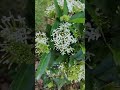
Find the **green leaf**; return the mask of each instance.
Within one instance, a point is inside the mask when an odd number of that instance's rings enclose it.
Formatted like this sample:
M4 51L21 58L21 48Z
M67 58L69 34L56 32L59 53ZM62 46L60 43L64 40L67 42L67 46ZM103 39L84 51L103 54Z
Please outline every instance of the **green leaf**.
M113 57L117 66L120 66L120 49L112 49L113 53Z
M85 81L86 82L88 83L85 83L85 90L94 90L93 86L94 88L93 84L94 86L94 79L89 70L86 69L85 74L85 78L86 76Z
M74 56L75 59L80 60L85 60L85 56L82 51L83 50L79 50Z
M81 0L82 3L85 3L85 0Z
M80 90L85 90L85 81L81 81L80 84Z
M10 90L33 90L34 86L34 65L31 65L23 64L20 69L16 75L16 76L10 87Z
M97 76L97 77L102 75L106 72L113 67L114 67L114 62L112 58L111 54L107 54L109 55L105 55L107 56L103 58L101 63L98 65L96 65L98 66L94 68L92 72L92 75Z
M70 20L70 22L75 23L85 23L85 18L75 18L77 19Z
M54 0L55 8L56 8L56 12L58 17L62 16L62 12L58 4L57 0Z
M50 34L51 37L53 30L59 27L59 23L60 23L57 19L52 26Z
M67 1L65 0L64 0L64 4L63 15L67 15L68 13Z
M58 64L66 60L66 56L64 56L60 55L54 62L53 64Z
M55 54L56 52L52 50L51 51L51 56L49 64L49 67L51 67L55 61L55 57L56 59Z
M81 13L78 13L72 16L69 22L78 23L85 23L85 13L83 12L79 12Z
M94 20L95 24L99 26L100 23L99 22L98 16L95 14L95 8L94 8L86 1L85 0L86 6L86 8L88 12L92 18Z
M49 63L51 56L51 52L47 53L49 54L44 54L40 60L40 62L38 66L38 67L35 78L38 80L41 78L42 74L44 74L45 71Z
M66 83L66 81L63 77L63 79L59 78L55 78L54 80L57 85L58 89L59 90L61 90L62 86Z
M116 85L115 82L111 82L113 83L110 83L105 86L104 86L103 90L120 90L120 89L119 85Z
M52 88L54 85L52 81L48 84L48 88Z
M80 12L76 14L71 17L71 19L81 18L85 18L85 12Z

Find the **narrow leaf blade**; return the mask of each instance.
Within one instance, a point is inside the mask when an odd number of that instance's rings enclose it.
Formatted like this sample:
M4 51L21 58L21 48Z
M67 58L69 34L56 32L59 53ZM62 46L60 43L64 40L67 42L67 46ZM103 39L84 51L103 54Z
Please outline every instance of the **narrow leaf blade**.
M16 75L16 76L10 87L10 90L32 90L34 86L34 73L33 75L34 71L34 65L30 64L32 65L23 64L21 67L21 68Z
M47 54L44 54L42 58L41 59L40 64L39 62L38 68L36 74L36 78L38 81L41 77L43 73L44 74L45 71L49 63L51 56L51 52Z
M68 11L67 2L68 1L64 0L64 5L63 14L66 15L68 14Z
M58 17L62 16L62 12L58 4L57 0L54 0L55 8L56 8L56 12Z

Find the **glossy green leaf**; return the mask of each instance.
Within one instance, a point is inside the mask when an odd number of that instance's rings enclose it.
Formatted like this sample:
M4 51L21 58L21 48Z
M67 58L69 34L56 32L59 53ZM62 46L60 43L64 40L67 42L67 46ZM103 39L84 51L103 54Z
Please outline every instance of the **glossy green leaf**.
M55 8L56 8L56 12L58 17L62 16L62 12L58 4L57 0L54 0Z
M64 0L64 5L63 14L66 15L68 14L68 11L67 2L68 1Z
M61 90L62 86L66 83L66 81L63 77L63 79L59 78L55 78L54 81L56 82L58 89L59 90Z
M84 60L85 57L82 51L83 50L79 50L74 56L75 59L80 60Z
M100 89L103 89L104 88L104 90L120 90L120 87L113 82L109 84L108 84L104 87Z
M107 72L108 70L114 66L114 62L112 58L111 54L108 54L96 68L94 68L93 72L92 70L93 75L97 76L98 74L98 76L103 75L103 73Z
M120 66L120 49L113 49L113 57L117 66Z
M80 88L81 86L80 90L85 90L85 81L81 81L80 84Z
M53 29L54 31L57 27L58 28L60 22L57 20L56 20L53 25L51 29L50 35L52 35Z
M94 8L89 4L88 3L86 0L85 4L86 2L86 9L93 19L96 25L99 25L100 24L98 18L99 17L95 14L94 10L95 12L95 8Z
M79 12L81 13L78 13L74 15L71 17L69 22L78 23L85 23L85 13L83 12Z
M16 75L16 76L10 87L10 90L33 90L34 86L34 65L30 65L24 64L20 67L20 69Z
M37 71L35 77L38 81L41 77L43 73L44 74L45 71L48 66L51 56L51 52L47 53L49 54L44 54L40 60Z
M75 23L85 23L85 18L75 18L77 19L70 20L70 22Z
M60 55L56 60L56 61L53 62L55 63L59 63L65 61L67 56L64 56Z

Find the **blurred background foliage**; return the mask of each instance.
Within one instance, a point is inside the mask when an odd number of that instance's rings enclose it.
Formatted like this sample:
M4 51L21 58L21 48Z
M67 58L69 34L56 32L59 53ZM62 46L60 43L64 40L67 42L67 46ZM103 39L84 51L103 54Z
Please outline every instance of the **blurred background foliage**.
M19 63L11 62L10 55L8 52L7 55L5 51L2 51L3 47L1 47L3 43L4 45L5 40L3 36L2 38L0 34L0 90L32 90L34 87L34 66L33 62L32 64L29 63L28 65L26 62L22 63ZM10 17L10 12L16 19L19 16L23 17L27 20L25 20L26 26L27 26L32 29L32 34L29 35L32 37L32 39L28 40L28 41L27 45L29 46L29 45L34 43L34 26L34 7L35 9L34 4L35 4L34 0L10 0L12 1L6 0L1 0L0 3L0 19L3 17ZM32 54L34 57L33 52L34 54L34 50L32 47ZM25 58L29 57L30 54L27 55L29 56L25 55L26 56ZM0 21L0 25L3 25L1 21L1 19ZM17 50L15 50L15 47L13 47L15 52L17 52ZM16 59L20 59L20 58L16 56ZM0 31L2 31L2 29L0 26ZM7 43L8 47L10 43ZM30 50L31 48L31 46L30 48L28 47ZM19 51L18 50L19 55L20 55ZM22 53L20 54L22 55L24 54ZM34 61L33 58L32 60ZM7 31L6 33L8 33ZM4 57L4 61L3 59ZM10 23L11 25L11 22ZM20 47L20 44L19 45ZM25 47L25 44L24 45Z
M89 51L95 54L95 56L93 57L91 57L91 61L86 60L88 61L85 62L89 65L86 65L86 90L120 90L120 40L119 42L120 38L120 1L118 0L86 0L86 22L90 22L94 27L94 28L99 27L99 29L101 36L97 41L92 41L88 42L86 39L86 51Z
M35 26L37 31L42 30L45 28L45 23L46 25L45 18L45 11L46 7L50 4L51 1L49 0L35 0Z

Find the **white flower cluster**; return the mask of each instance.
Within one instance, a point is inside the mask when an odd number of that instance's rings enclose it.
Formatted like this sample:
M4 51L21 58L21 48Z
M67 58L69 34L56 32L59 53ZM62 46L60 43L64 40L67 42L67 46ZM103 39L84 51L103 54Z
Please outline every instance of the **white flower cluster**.
M74 9L78 9L80 11L84 11L85 7L85 4L81 3L80 0L66 0L67 2L67 6L70 13L73 13L74 11ZM64 4L64 0L58 0L58 5L63 8Z
M88 42L90 42L90 40L98 40L99 37L101 37L101 35L99 31L99 27L97 28L92 28L91 23L87 22L89 23L86 23L87 31L86 29L85 35L86 33L86 38L88 38Z
M85 4L81 2L79 1L81 0L65 0L67 1L67 5L69 12L70 13L74 13L78 12L86 10L85 9ZM55 5L53 4L47 8L46 11L47 16L48 15L52 12L56 13L55 12ZM64 6L64 0L56 0L58 1L58 5L59 5L62 10Z
M48 7L47 8L45 12L48 16L49 15L52 13L55 13L55 5L52 5Z
M6 42L14 41L17 42L27 43L27 39L31 38L27 36L29 35L27 34L30 34L30 29L26 26L25 22L25 18L23 18L20 16L19 15L16 19L13 15L9 14L11 15L9 17L3 16L3 18L1 20L3 25L0 25L0 27L2 30L0 33L2 38L3 36L7 41Z
M17 17L13 16L10 12L10 16L4 16L1 18L0 33L0 37L2 37L4 39L2 43L0 45L1 50L0 51L5 51L6 53L5 52L3 56L5 56L1 58L0 63L5 64L9 64L8 70L9 69L10 69L11 66L13 62L12 62L8 59L6 59L6 54L7 56L9 50L9 54L12 52L11 48L14 47L13 44L10 44L15 42L19 43L18 42L22 43L26 45L28 42L27 42L29 38L30 40L29 34L31 33L31 29L27 27L25 20L25 17L21 17L19 14ZM15 54L17 53L18 52L14 53L14 55L10 55L11 56L10 59L12 56L12 61L13 59ZM17 49L19 48L14 48L15 51L19 50ZM7 49L7 53L6 51Z
M86 60L87 60L91 61L91 57L95 56L96 55L88 51L86 53Z
M56 50L59 50L62 55L67 54L71 54L69 53L73 52L74 48L73 49L70 45L77 42L76 38L72 37L74 36L72 34L71 36L70 29L71 24L67 22L65 23L61 23L59 27L55 30L53 31L52 36L53 36L53 40L52 40L54 43Z
M35 42L36 53L38 53L39 54L45 52L46 54L49 50L48 46L50 45L47 45L48 41L48 38L47 38L45 33L43 32L37 32L35 36L35 40L36 44Z
M85 63L82 63L80 66L80 70L78 76L78 81L81 81L82 79L85 80Z
M57 69L56 67L57 72L52 72L52 71L48 69L47 71L46 69L46 74L50 77L61 77L59 76L64 77L66 77L69 81L74 82L72 81L79 82L82 80L85 80L85 65L84 61L82 61L78 64L71 65L67 67L66 68L66 63L64 62L59 64L58 67Z
M47 38L45 33L43 32L36 32L36 36L35 41L36 43L47 44L48 38Z

